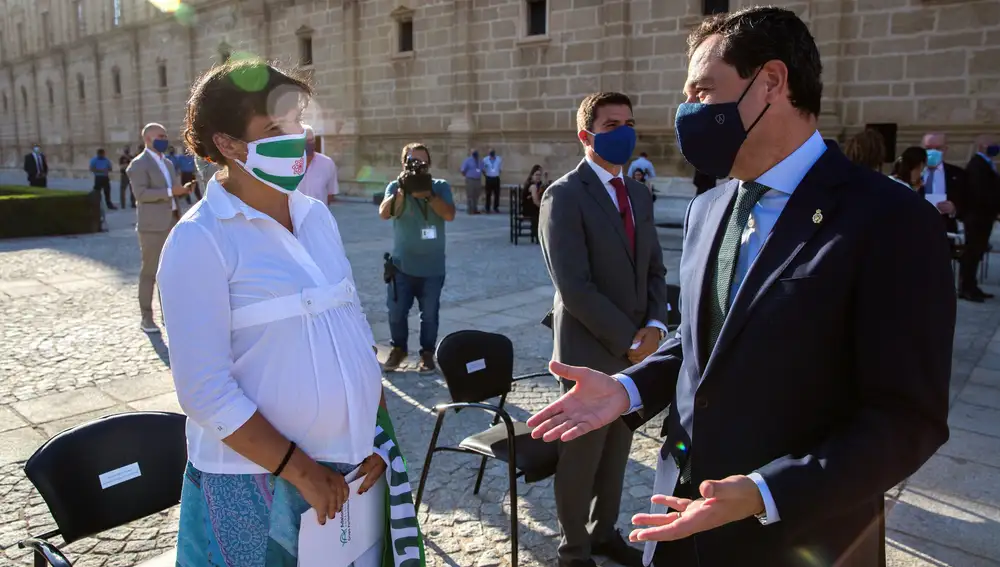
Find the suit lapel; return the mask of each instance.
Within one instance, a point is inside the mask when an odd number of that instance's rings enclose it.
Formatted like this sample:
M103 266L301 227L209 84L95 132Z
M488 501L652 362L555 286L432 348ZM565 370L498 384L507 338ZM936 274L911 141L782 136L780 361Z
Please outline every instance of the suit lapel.
M732 342L739 334L753 310L760 302L765 294L808 242L834 216L837 203L837 195L835 188L842 184L853 166L837 149L830 147L809 171L790 198L745 276L725 322L715 348L710 355L705 371L711 368L712 363Z
M705 367L705 362L708 355L702 342L703 334L701 329L702 299L707 297L706 292L707 288L706 275L709 262L715 261L715 252L717 240L721 237L722 223L733 201L738 185L738 181L729 181L709 204L696 240L690 250L696 256L692 259L693 271L690 281L693 291L688 297L693 300L692 308L688 311L693 344L695 350L699 375Z
M577 171L586 191L596 202L609 218L610 225L614 228L634 265L633 253L625 231L621 216L610 197L604 185L585 159L578 166Z

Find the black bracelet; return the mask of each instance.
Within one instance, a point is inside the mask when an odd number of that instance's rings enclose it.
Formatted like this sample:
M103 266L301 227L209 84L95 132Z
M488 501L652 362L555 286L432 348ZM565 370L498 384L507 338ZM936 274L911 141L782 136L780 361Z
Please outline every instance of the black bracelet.
M273 473L274 477L279 477L288 463L290 459L296 448L296 443L291 441L288 450L283 459L277 468Z

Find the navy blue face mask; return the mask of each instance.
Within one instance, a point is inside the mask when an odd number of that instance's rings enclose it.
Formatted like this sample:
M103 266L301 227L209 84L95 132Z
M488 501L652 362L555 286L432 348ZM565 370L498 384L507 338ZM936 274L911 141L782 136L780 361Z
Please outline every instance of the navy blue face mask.
M683 103L679 105L675 120L675 130L678 146L685 159L700 172L721 178L729 176L738 153L749 133L761 119L770 105L768 104L749 127L745 130L739 111L739 105L760 73L760 69L736 102L710 104L700 103Z
M593 146L594 150L597 155L611 164L620 166L626 164L631 157L636 145L637 137L634 128L628 125L622 125L610 131L596 134L592 132L585 131L594 137Z

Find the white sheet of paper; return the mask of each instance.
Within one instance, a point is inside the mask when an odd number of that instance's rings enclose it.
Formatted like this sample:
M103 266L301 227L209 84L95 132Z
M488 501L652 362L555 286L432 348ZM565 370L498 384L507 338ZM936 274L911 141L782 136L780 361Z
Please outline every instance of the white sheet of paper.
M631 345L630 350L634 350L638 349L641 344L641 341L636 341Z
M925 196L926 200L932 204L935 205L948 199L946 195L947 194L935 193L933 194L926 194Z
M385 529L385 503L386 483L384 474L376 484L363 495L356 494L364 478L358 478L356 470L344 476L350 487L350 497L339 514L324 525L318 523L315 510L311 508L302 514L300 527L298 547L298 567L345 567L351 564L383 538Z

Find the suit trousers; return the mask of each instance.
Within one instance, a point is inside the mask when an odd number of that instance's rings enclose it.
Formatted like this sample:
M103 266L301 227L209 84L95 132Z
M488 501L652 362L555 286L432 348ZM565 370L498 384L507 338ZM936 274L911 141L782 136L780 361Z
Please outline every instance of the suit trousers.
M141 257L141 264L139 277L138 296L141 315L145 322L151 322L153 317L153 296L156 274L161 251L170 231L143 231L138 233Z
M976 216L971 216L964 219L965 235L965 248L960 258L959 275L959 286L961 291L971 291L977 288L977 274L982 257L987 251L995 217L989 216L984 217Z
M604 543L616 536L615 525L618 518L623 486L623 479L632 441L632 430L620 418L609 425L569 442L559 442L559 456L554 481L555 499L561 537L557 553L561 562L590 560L592 544Z
M499 177L492 177L486 176L485 189L486 193L485 202L485 209L488 210L498 211L500 199L500 190L501 186Z
M130 198L131 206L135 208L135 196L131 191L129 179L127 174L125 171L121 171L120 175L119 204L122 209L126 208L126 192Z
M478 201L482 192L482 182L481 178L466 178L466 182L465 186L466 192L467 212L473 213L478 211Z

